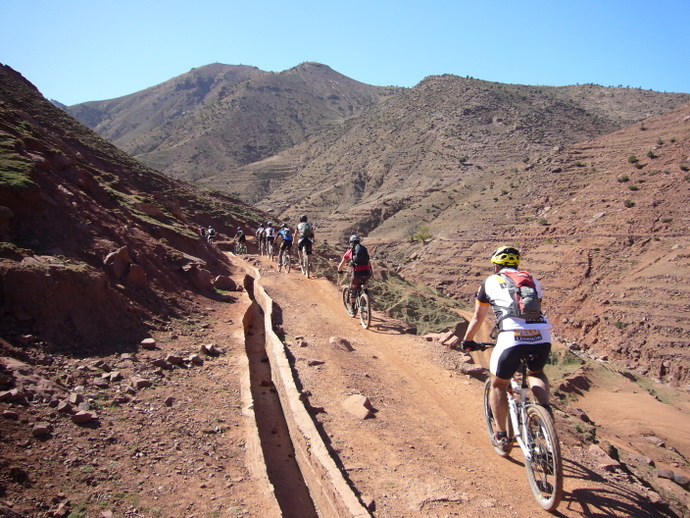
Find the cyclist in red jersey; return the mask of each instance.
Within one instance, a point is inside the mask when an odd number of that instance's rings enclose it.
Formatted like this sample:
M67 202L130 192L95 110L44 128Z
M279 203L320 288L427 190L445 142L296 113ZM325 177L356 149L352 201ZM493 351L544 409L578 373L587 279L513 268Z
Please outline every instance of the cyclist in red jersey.
M350 286L350 296L352 304L354 305L359 287L370 279L372 274L372 270L369 259L368 252L364 246L360 244L361 238L357 235L352 235L349 240L349 248L342 257L337 269L340 274L345 266L348 262L352 268L352 272Z

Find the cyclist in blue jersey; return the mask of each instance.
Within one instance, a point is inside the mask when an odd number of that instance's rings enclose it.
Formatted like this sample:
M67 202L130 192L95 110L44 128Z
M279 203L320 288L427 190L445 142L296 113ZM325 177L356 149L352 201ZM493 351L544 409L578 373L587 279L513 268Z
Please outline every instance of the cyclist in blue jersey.
M289 251L293 243L293 233L287 224L283 224L281 230L279 230L277 234L276 239L280 239L280 246L277 259L278 265L278 271L280 271L282 266L282 258L285 251Z

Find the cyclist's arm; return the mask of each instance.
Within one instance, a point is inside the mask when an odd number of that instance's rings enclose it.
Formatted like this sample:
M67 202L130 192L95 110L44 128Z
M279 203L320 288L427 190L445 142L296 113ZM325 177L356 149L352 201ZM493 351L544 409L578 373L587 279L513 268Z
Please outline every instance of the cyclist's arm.
M337 268L338 272L341 272L346 263L346 261L345 257L343 257L340 262Z
M474 337L479 330L491 307L490 304L481 302L476 299L474 313L470 321L464 336L463 340L468 341L472 341Z

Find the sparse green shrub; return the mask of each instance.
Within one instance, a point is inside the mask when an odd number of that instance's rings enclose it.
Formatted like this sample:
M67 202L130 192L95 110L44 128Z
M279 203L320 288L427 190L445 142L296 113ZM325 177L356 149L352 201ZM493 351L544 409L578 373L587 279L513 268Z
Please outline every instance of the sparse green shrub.
M549 224L548 220L546 218L542 217L543 218L539 218L538 223L540 225L544 226L548 226Z
M627 175L623 175L619 177L618 176L617 181L622 183L627 182L630 180L629 176Z
M682 171L686 172L690 171L690 167L686 165L681 165L680 168Z
M632 185L628 185L628 189L632 191L637 191L639 190L639 186L631 184Z
M426 225L420 225L414 233L412 234L411 238L413 241L420 242L420 240L423 244L431 238L431 233L429 227Z
M664 142L660 137L657 141L658 146L659 145L663 145L664 143Z
M628 162L633 164L638 162L640 160L634 155L630 155L628 158Z
M657 156L653 151L650 150L647 154L647 158L648 156L651 160L652 159L658 158L658 154Z
M626 199L624 202L624 206L628 208L631 208L635 206L635 202L629 199Z
M673 221L673 218L665 217L661 219L662 224L663 223L669 223Z
M580 161L576 161L574 165L577 167L586 167L586 164Z
M646 165L639 162L634 164L634 167L638 169L643 169L645 166Z

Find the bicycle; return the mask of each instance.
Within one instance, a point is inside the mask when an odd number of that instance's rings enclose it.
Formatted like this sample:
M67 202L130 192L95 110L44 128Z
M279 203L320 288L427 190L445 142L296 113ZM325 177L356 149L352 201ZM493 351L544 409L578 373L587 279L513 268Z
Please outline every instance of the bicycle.
M527 379L527 366L533 355L527 354L520 357L519 377L512 377L508 391L508 434L511 446L516 442L523 452L529 484L536 502L546 511L554 511L561 501L563 494L563 480L562 461L559 442L552 416L544 407L529 399ZM499 455L506 456L511 452L502 450L493 443L495 432L495 422L490 404L491 377L485 383L483 398L484 415L488 434L494 448ZM496 344L478 343L478 350L483 350Z
M234 252L237 255L242 255L247 254L247 248L245 244L239 241L235 243Z
M282 266L286 274L290 272L291 265L291 261L288 248L282 252L282 258L279 252L278 265L279 271Z
M360 284L356 294L354 305L352 304L350 294L349 283L342 288L342 300L346 311L349 316L354 317L359 313L360 323L364 329L370 328L371 318L371 302L368 287L365 283ZM345 273L351 273L351 271L345 271Z

